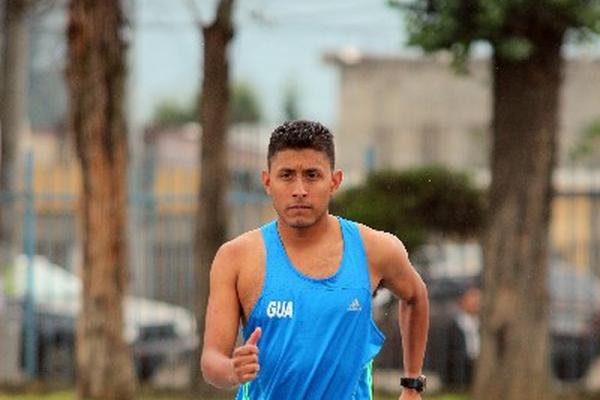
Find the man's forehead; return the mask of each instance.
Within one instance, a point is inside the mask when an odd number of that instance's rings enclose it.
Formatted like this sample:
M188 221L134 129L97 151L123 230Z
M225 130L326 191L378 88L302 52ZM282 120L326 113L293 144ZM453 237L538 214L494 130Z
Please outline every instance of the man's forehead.
M271 160L271 167L279 169L286 168L298 169L325 168L329 166L329 160L326 154L320 151L309 149L302 149L298 150L294 149L286 149L276 153Z

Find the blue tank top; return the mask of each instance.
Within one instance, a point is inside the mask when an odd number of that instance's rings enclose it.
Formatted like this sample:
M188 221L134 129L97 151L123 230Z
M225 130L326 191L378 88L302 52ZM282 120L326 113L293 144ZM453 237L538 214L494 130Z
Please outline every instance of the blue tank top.
M365 250L357 224L338 217L344 244L342 260L338 270L330 277L318 279L304 275L294 267L287 255L279 235L275 221L261 227L266 253L265 277L262 292L242 331L246 341L257 326L262 328L262 334L258 343L260 371L256 379L240 386L236 400L359 400L372 399L372 361L382 346L384 337L371 318L371 287Z

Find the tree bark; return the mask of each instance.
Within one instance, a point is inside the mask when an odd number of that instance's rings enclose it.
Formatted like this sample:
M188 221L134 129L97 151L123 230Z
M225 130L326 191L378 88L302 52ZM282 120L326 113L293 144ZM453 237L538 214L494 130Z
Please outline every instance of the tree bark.
M123 337L124 327L123 303L127 285L126 241L127 197L127 146L126 127L123 110L126 50L122 32L124 21L119 0L71 0L69 6L68 47L68 63L67 72L70 95L70 123L75 136L76 151L83 176L81 199L83 255L82 272L82 305L78 320L76 344L77 354L77 386L79 398L106 399L133 399L136 387L135 376L130 351Z
M233 37L232 14L233 0L220 0L215 19L211 24L203 27L204 48L204 72L201 95L200 118L202 129L200 161L199 204L197 214L196 247L196 307L195 311L200 342L198 356L202 348L206 308L208 302L210 267L213 259L220 245L225 241L227 232L227 192L229 177L227 161L227 138L229 119L229 102L230 96L228 46ZM192 382L196 390L202 392L211 391L199 376L199 356L194 363Z
M552 192L552 175L556 150L560 88L563 62L561 52L563 32L546 28L533 22L528 24L526 34L535 46L530 58L520 61L512 61L495 52L492 68L494 94L493 105L493 143L488 215L483 239L484 257L482 320L482 348L474 388L474 398L481 400L514 400L551 399L549 356L548 287L548 230Z
M25 129L26 113L27 81L27 50L28 34L26 17L31 0L6 0L4 4L2 71L0 102L0 125L2 134L0 160L0 269L10 263L16 253L16 247L15 228L17 220L15 215L14 198L16 190L17 165L19 146L19 138Z

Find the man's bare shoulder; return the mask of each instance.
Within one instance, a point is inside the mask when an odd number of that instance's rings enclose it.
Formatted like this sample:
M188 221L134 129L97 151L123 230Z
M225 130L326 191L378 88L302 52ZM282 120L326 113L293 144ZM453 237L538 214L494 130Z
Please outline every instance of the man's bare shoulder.
M370 266L378 269L388 265L406 261L408 258L407 250L402 242L398 237L391 233L375 229L363 224L358 224L361 234Z
M372 280L381 284L392 291L398 297L404 299L410 298L414 295L416 288L423 284L418 274L412 265L408 257L408 253L403 243L395 235L383 231L379 231L360 224L360 230L362 235L369 264Z
M261 251L262 247L262 237L259 229L255 229L244 233L222 244L217 253L216 259L226 259L229 263L237 261L245 260L245 257L254 255Z
M249 251L256 247L262 240L260 229L253 229L255 230L248 231L228 241L221 246L221 250L227 253L238 254L241 252Z
M233 270L239 272L241 267L248 264L249 260L258 260L264 251L262 243L262 236L259 228L244 233L225 243L220 247L215 258L215 263L228 270Z

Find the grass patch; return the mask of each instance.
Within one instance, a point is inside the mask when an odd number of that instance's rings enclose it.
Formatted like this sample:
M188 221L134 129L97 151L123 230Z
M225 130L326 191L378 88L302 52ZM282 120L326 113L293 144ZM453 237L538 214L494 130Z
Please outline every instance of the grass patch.
M40 399L49 400L74 400L76 395L71 391L59 391L61 392L43 393L24 393L26 394L8 393L0 394L0 400L36 400Z

